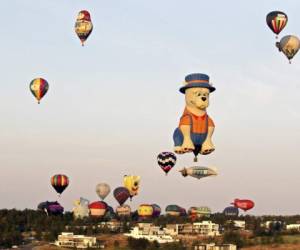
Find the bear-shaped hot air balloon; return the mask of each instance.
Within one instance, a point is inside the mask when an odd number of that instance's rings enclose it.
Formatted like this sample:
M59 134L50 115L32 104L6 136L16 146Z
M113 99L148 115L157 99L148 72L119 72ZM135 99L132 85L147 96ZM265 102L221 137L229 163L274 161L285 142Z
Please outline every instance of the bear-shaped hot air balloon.
M211 92L215 91L215 87L210 84L208 75L200 73L194 73L186 76L184 86L179 89L181 93L185 94L185 108L183 114L180 119L179 126L175 130L173 135L174 145L175 145L174 150L176 153L181 154L189 152L193 152L195 156L194 161L197 161L197 156L199 153L205 155L210 153L215 150L214 144L212 142L212 137L215 126L213 120L208 116L207 111L209 104L209 97Z

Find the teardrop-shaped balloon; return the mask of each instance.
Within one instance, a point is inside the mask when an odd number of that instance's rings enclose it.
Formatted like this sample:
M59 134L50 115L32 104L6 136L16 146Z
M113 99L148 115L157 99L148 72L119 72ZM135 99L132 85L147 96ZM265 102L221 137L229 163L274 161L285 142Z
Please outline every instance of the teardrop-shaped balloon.
M157 156L157 160L158 164L161 168L166 174L175 166L177 158L176 157L174 153L170 152L162 152Z
M68 187L69 183L69 179L66 175L58 174L51 177L51 184L54 189L55 189L58 194L60 194Z
M277 35L283 30L286 25L288 21L288 17L287 16L284 12L278 11L272 11L266 16L266 20L267 24L272 31Z
M45 79L41 78L35 78L37 79L33 79L30 83L30 90L31 92L35 97L38 101L39 104L40 102L40 101L47 92L49 88L49 84L48 83Z
M127 188L123 187L119 187L115 189L113 193L115 198L118 202L120 205L121 206L123 205L130 196L129 190Z
M83 47L84 45L84 43L87 39L91 33L93 29L93 25L91 19L90 13L86 10L83 10L79 12L75 23L75 31L80 40L82 44Z
M279 43L276 43L277 48L278 46L279 51L283 52L288 59L290 60L295 56L298 51L300 47L300 41L298 37L291 35L287 35L289 36L284 36L280 41Z
M110 186L108 184L104 183L99 183L96 187L96 192L99 197L100 197L103 201L106 197L110 192Z

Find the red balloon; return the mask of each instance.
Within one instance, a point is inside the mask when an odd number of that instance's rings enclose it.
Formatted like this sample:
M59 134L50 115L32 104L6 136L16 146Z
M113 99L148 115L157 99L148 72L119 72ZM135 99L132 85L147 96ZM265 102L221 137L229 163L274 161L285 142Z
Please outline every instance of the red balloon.
M252 209L255 205L255 204L252 200L242 199L235 199L233 203L230 203L236 207L241 209L245 211Z

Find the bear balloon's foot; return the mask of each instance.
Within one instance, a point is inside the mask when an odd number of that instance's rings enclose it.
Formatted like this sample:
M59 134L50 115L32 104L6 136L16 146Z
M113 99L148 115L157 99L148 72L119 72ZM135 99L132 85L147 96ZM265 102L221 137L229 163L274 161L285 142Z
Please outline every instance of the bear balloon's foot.
M212 153L215 149L215 148L212 142L210 141L212 140L206 140L203 144L200 152L202 155L206 155Z

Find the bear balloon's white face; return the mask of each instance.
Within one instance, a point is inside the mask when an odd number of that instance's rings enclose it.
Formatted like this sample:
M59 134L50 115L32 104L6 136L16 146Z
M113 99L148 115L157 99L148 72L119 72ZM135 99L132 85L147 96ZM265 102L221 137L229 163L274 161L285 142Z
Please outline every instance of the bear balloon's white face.
M205 111L206 109L209 105L209 95L210 93L209 89L205 88L202 88L196 87L194 88L190 88L186 89L185 94L185 98L187 107L194 108L198 109L199 110Z

